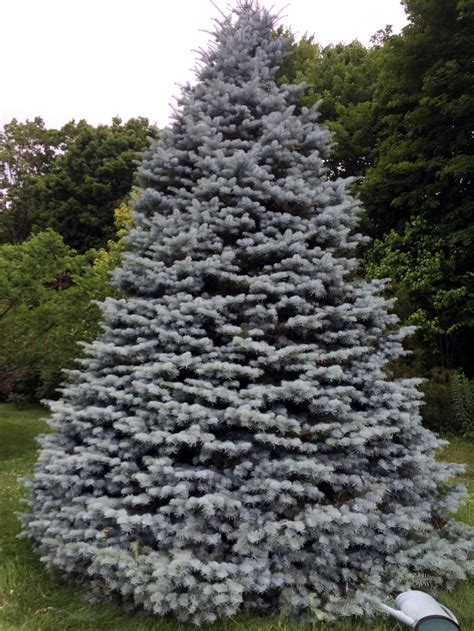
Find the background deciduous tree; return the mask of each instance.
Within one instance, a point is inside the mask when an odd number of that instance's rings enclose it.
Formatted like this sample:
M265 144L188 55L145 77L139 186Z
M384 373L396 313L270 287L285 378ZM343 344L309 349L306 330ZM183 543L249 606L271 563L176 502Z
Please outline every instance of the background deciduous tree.
M32 177L47 174L57 153L62 149L65 138L65 130L59 131L45 128L44 122L40 117L36 117L33 121L19 122L15 119L6 124L0 132L0 243L20 243L30 234L32 225L31 207L28 197L28 185Z
M291 55L281 67L279 82L283 83L288 81L307 83L307 90L300 100L302 105L310 106L322 100L319 110L321 123L329 128L333 133L333 147L331 155L326 161L333 177L361 176L371 163L376 135L377 121L374 110L374 89L379 70L379 62L380 52L378 47L367 48L358 41L347 44L328 45L324 47L315 42L313 37L306 36L297 42L291 32L279 30L285 35L291 42Z
M111 126L101 125L94 127L82 120L76 125L75 132L62 155L58 156L47 174L34 179L29 186L31 211L36 229L52 228L62 235L66 244L83 253L90 248L103 247L114 234L114 209L124 201L132 188L137 162L143 150L148 147L148 138L156 133L145 118L131 119L125 123L115 117Z
M137 161L148 146L148 139L157 136L157 130L144 118L134 118L124 123L118 118L114 118L111 125L92 126L84 120L66 123L60 130L46 129L41 118L23 123L14 120L7 124L0 136L0 242L17 244L27 238L31 233L51 228L62 236L66 244L83 253L92 248L103 247L114 235L114 211L127 197L133 185Z
M93 339L98 333L99 308L94 303L116 293L110 285L111 272L118 265L125 246L124 237L131 223L130 210L123 203L115 212L116 237L104 248L80 254L65 244L61 235L51 229L32 235L20 245L5 244L0 246L0 399L29 400L56 396L56 390L63 378L62 370L73 366L75 358L81 355L80 342Z
M361 195L367 211L370 234L377 238L370 253L371 269L396 278L412 306L412 318L420 325L418 353L427 369L435 365L447 368L461 367L471 375L474 369L472 346L474 339L473 261L474 249L474 214L472 117L474 110L474 9L472 4L455 0L404 0L410 22L400 35L390 37L384 42L374 98L378 120L374 160L361 186ZM433 260L427 266L421 258Z

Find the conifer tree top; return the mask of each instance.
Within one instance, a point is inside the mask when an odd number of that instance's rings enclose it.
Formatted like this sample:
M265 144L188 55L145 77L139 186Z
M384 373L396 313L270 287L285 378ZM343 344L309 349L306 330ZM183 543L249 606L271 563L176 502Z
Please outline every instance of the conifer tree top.
M257 2L238 2L236 8L221 21L217 21L218 27L213 33L216 42L206 50L201 51L201 65L197 67L197 80L205 81L214 78L222 73L228 82L243 85L250 81L264 81L274 75L283 58L281 39L268 37L277 23L277 18L265 9L260 7Z

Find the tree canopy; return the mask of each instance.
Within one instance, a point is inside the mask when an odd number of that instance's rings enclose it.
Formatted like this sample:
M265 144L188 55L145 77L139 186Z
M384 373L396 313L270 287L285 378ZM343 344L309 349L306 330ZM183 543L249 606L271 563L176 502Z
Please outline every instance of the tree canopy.
M474 217L472 113L474 109L474 11L471 4L454 0L406 0L405 4L410 22L400 35L392 36L385 42L375 96L379 123L373 164L367 172L361 188L361 196L368 213L370 233L377 238L371 257L378 262L380 271L402 281L415 309L426 311L428 302L432 301L431 316L427 316L428 328L420 322L424 335L429 327L436 335L431 339L430 348L439 348L438 362L446 367L461 365L472 373L472 356L468 349L472 347L474 318L472 258L474 253ZM402 272L408 259L417 267L419 257L430 251L437 270L435 277L427 276L422 289ZM398 234L395 244L392 230ZM442 312L441 319L433 314Z
M4 125L0 135L0 242L21 243L31 233L32 223L30 201L28 195L28 184L34 176L44 175L48 172L57 153L64 149L64 143L66 136L65 130L59 131L45 128L44 122L40 117L36 117L33 121L19 122L15 119Z
M119 118L114 118L111 125L92 126L84 120L67 124L60 130L45 130L43 121L39 118L32 122L20 123L13 121L5 127L0 139L0 154L3 166L3 206L0 213L0 229L4 242L19 243L31 233L51 228L62 236L66 244L82 253L91 248L103 247L114 234L114 209L124 202L132 189L138 159L157 132L145 118L131 119L124 124Z
M61 235L50 229L31 235L22 244L0 244L0 397L16 401L58 396L56 391L64 377L62 370L73 367L74 361L82 352L78 343L93 339L99 331L99 310L95 302L115 293L110 284L110 275L119 262L124 246L124 235L131 223L130 212L125 204L115 211L116 238L108 242L107 247L81 254L65 244Z

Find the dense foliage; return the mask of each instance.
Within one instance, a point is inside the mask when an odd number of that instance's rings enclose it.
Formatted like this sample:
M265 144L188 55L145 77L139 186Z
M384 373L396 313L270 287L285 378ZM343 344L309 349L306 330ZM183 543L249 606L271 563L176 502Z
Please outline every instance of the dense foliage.
M0 210L0 236L4 242L19 243L29 235L32 229L36 232L50 228L62 235L66 244L83 253L92 248L104 247L114 234L114 211L128 196L132 187L137 161L148 144L148 140L157 134L145 118L131 119L125 123L116 117L109 125L92 126L85 121L67 123L61 130L45 130L42 120L38 118L34 122L18 123L12 120L0 135L0 158L4 176L0 184L3 191L2 206Z
M391 277L391 294L397 298L396 310L403 323L419 327L409 344L414 354L398 361L394 369L398 375L429 377L424 415L429 426L445 431L453 428L449 383L458 373L474 378L473 222L471 113L473 108L474 17L472 3L461 0L412 0L404 2L410 23L400 35L393 35L389 25L374 35L370 48L356 41L322 47L309 36L297 41L291 33L280 28L276 34L287 37L291 51L278 72L278 83L306 81L307 88L298 102L309 107L320 100L320 120L333 134L331 154L324 158L330 177L356 176L351 191L361 197L366 210L362 215L362 229L374 238L365 255L367 278ZM41 118L23 123L13 120L0 131L0 243L19 245L32 234L49 228L61 235L65 243L84 255L91 246L103 248L113 233L113 211L127 195L132 185L136 159L147 145L146 136L156 136L156 130L142 117L95 128L84 121L69 123L58 130L46 129ZM44 316L42 328L36 328L38 351L50 356L48 333L56 325ZM0 362L20 375L9 361L8 341L0 340ZM51 372L60 375L62 353L53 353L57 364ZM34 399L39 390L15 382ZM8 305L8 295L0 296L0 302ZM76 334L64 331L65 339Z
M130 248L113 280L122 297L104 301L102 332L86 349L81 368L71 372L59 400L51 404L53 433L43 438L38 468L29 484L32 513L24 516L25 533L49 566L88 585L100 598L111 594L160 616L168 614L199 624L234 615L239 610L282 612L312 619L374 614L374 600L410 587L421 576L435 587L449 586L474 570L467 557L473 546L472 530L450 517L464 495L461 488L448 482L460 468L435 461L434 455L441 442L420 424L418 379L393 379L387 364L404 354L401 342L408 330L398 328L381 280L364 281L354 252L365 239L356 231L359 205L346 191L348 180L327 178L328 132L318 125L316 111L298 106L300 87L275 83L276 71L286 51L286 38L273 38L274 17L247 0L217 28L215 45L203 52L196 86L185 88L173 123L147 153L140 171L143 192L135 207L136 224L129 237Z
M378 120L375 112L374 91L379 72L380 47L365 48L358 40L346 45L340 44L323 47L316 43L312 37L304 37L297 43L293 35L280 29L280 34L284 35L290 40L291 52L279 72L279 82L306 83L307 87L299 102L307 107L319 102L320 121L329 128L333 134L333 144L331 154L326 160L331 176L359 176L365 174L367 168L372 163Z
M381 274L388 274L401 283L413 310L412 319L420 325L420 345L430 352L424 356L427 364L450 368L461 366L469 373L473 373L474 310L472 260L474 252L474 212L472 115L474 110L474 5L460 0L406 0L405 4L410 20L402 35L390 37L385 44L375 98L380 120L373 166L368 171L362 186L362 198L368 214L371 234L377 238L370 256Z
M102 125L95 128L84 121L68 123L59 130L46 129L41 117L24 123L13 120L4 126L0 138L0 398L21 401L53 396L62 379L62 370L72 366L74 358L81 353L77 342L93 339L98 331L99 310L91 300L100 300L113 293L109 280L110 273L119 261L130 216L127 206L120 203L130 196L137 160L148 143L147 138L157 134L144 118L132 119L125 123L115 118L110 126Z
M93 301L102 300L114 292L109 282L112 270L118 265L124 245L124 233L130 224L130 215L127 207L123 204L115 213L117 236L102 250L90 250L83 256L65 244L61 235L51 229L33 235L21 244L0 244L0 396L17 402L53 396L62 379L62 369L71 368L74 360L81 352L78 342L94 339L99 330L99 309Z
M43 120L38 117L31 121L21 123L14 119L9 123L5 124L0 134L0 242L18 244L25 240L31 232L32 224L31 210L29 200L28 183L32 177L48 174L56 154L64 150L64 145L67 135L66 127L59 131L46 129Z
M474 11L472 3L455 0L410 0L404 3L410 23L400 35L393 35L389 26L375 34L369 49L356 42L321 47L307 37L297 42L287 33L293 53L283 66L281 80L305 80L309 88L300 101L307 105L322 99L321 121L334 132L335 151L327 163L333 178L339 174L360 176L351 189L359 193L366 210L363 227L374 239L366 253L367 277L390 277L399 315L404 323L417 325L417 334L410 344L414 356L396 364L400 374L419 374L434 380L426 389L430 398L444 383L455 368L474 376L474 341L473 208L472 172L473 160L472 115L474 109ZM444 405L444 431L451 427L449 408ZM431 419L435 400L430 400L426 409Z

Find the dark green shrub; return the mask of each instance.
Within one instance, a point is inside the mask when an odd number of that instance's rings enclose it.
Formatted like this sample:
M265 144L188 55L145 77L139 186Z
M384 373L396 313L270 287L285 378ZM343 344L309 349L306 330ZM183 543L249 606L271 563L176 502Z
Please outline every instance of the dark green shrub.
M452 418L457 433L467 436L474 436L474 381L469 380L463 373L457 373L451 376L449 383L449 390Z
M424 383L423 388L425 396L425 404L422 410L424 425L434 431L444 434L451 434L463 436L474 436L474 382L469 380L462 372L451 370L438 369L432 369L432 376Z
M453 371L436 368L431 371L431 377L425 381L422 388L425 396L425 404L422 409L423 424L430 429L443 434L448 433L457 433L453 423L450 396L450 381L453 375Z

